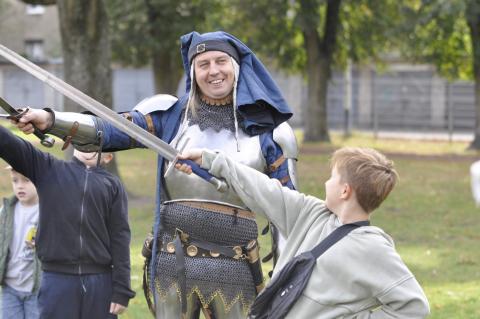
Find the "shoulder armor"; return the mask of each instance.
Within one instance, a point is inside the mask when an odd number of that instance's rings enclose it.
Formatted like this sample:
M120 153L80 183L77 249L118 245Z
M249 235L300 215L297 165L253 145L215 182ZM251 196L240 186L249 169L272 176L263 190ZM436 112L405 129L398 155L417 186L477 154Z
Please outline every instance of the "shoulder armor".
M166 94L158 94L151 97L144 99L133 108L134 111L138 111L144 115L157 111L163 111L167 110L175 104L178 100L178 98L174 96Z
M273 131L273 140L280 146L285 157L291 159L297 159L298 155L298 148L296 138L293 131L291 127L287 122L283 122L283 123L276 127Z

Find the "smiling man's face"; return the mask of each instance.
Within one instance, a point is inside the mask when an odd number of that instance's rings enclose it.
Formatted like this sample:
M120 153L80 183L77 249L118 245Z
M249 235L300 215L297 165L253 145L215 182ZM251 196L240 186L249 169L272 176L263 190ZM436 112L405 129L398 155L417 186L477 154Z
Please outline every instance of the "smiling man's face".
M202 93L207 97L213 99L221 99L227 97L232 92L234 81L234 68L229 55L221 51L208 51L201 54L196 57L194 63L195 79L198 86Z

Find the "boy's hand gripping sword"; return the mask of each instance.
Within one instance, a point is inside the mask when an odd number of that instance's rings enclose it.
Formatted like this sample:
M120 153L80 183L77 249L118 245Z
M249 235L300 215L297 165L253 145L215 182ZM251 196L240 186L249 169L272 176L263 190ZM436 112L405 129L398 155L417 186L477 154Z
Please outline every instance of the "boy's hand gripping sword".
M179 151L156 136L148 132L84 93L63 81L19 55L11 50L0 44L0 55L54 89L111 124L118 129L157 153L170 162L172 167L176 162L191 166L193 172L200 177L215 186L218 191L225 192L228 187L225 182L213 176L194 162L190 160L178 159Z

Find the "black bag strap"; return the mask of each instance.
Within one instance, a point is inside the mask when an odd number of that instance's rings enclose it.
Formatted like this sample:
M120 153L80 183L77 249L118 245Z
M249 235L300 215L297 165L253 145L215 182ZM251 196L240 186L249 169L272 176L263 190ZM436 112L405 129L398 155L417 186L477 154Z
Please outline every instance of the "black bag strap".
M315 247L310 251L316 260L320 255L321 255L333 245L345 236L350 232L355 229L362 226L369 226L370 222L368 220L352 223L342 225L330 234Z
M275 318L280 319L285 317L307 284L318 257L353 230L359 227L371 225L368 220L342 225L336 229L311 250L305 252L295 257L282 268L265 289L256 299L251 308L250 314L248 318L263 319Z

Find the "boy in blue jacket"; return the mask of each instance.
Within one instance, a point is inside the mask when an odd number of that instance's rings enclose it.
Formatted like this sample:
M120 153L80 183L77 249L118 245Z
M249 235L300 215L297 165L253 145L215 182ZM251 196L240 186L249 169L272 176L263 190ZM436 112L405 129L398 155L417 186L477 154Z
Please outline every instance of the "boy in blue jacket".
M123 186L117 178L102 168L97 166L98 153L85 153L75 150L73 161L62 161L37 149L29 143L15 136L6 129L0 126L0 156L17 171L29 178L37 188L39 199L39 225L36 239L38 256L42 264L43 275L40 287L39 300L40 318L56 319L111 318L124 311L135 294L130 288L130 258L129 254L130 232L128 221L127 197ZM111 153L100 154L99 164L106 164L114 157Z

